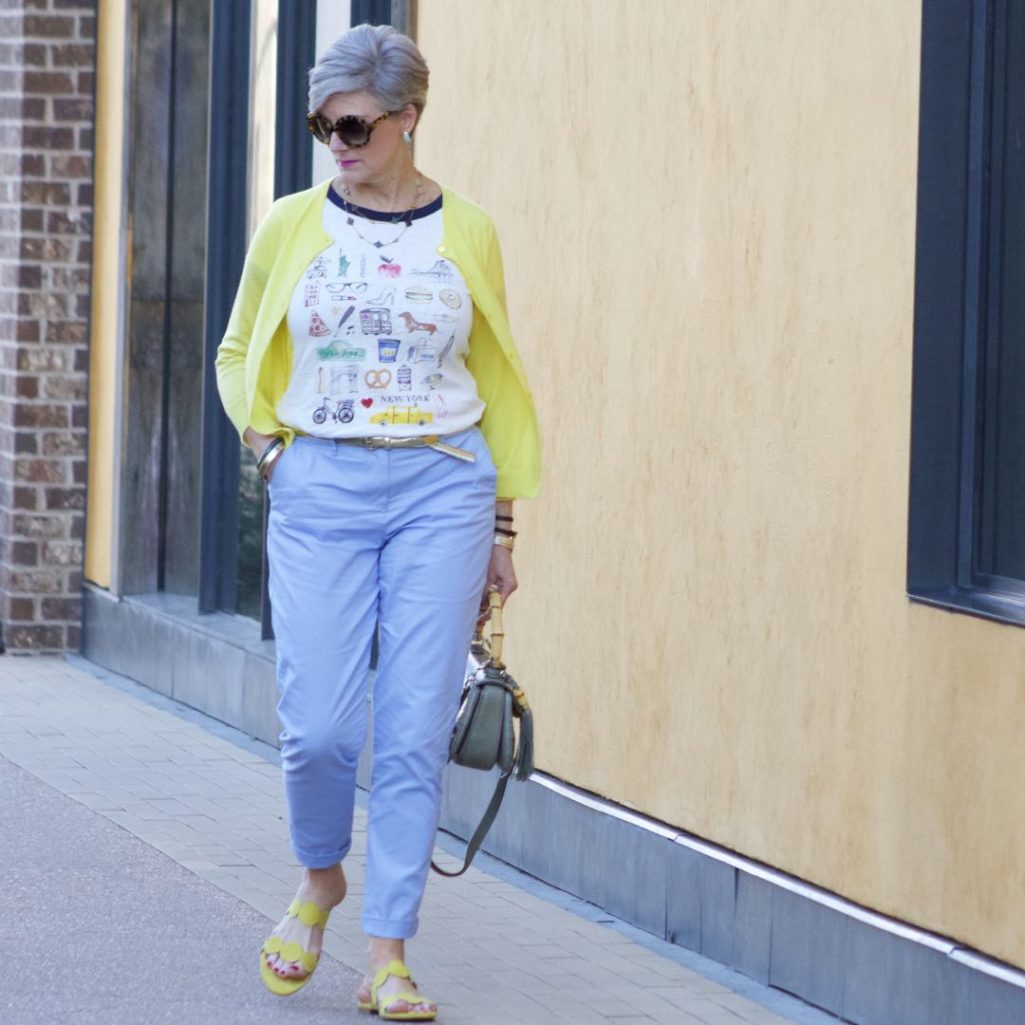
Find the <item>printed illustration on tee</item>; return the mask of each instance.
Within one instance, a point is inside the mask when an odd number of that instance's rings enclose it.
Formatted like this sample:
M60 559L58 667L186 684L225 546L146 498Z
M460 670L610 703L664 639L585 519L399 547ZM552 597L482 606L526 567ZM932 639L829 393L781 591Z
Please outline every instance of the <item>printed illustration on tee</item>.
M292 350L292 375L276 410L282 422L320 436L408 435L441 430L454 432L475 424L484 410L466 362L473 316L472 301L457 265L437 256L442 227L440 204L428 215L414 219L407 233L394 245L386 242L396 231L391 221L361 221L357 239L336 205L324 211L324 226L335 242L311 261L296 286L287 314ZM373 232L378 229L387 246L375 246Z
M336 421L342 423L350 423L354 418L353 405L355 400L341 400L333 410L331 406L331 400L325 397L323 404L315 410L312 415L313 422L319 425L325 423L329 415Z
M393 406L388 409L370 417L370 423L384 425L407 424L416 424L420 426L424 426L432 422L434 417L431 411L422 409L416 406Z
M422 383L428 386L431 401L434 407L435 416L439 421L448 418L448 410L444 397L439 388L444 380L444 374L437 372L429 373L422 379Z
M410 312L403 312L398 315L404 321L406 331L410 333L421 331L431 335L437 332L437 325L433 323L419 322Z
M326 291L330 298L337 302L343 301L348 302L360 301L368 288L368 282L344 281L344 282L327 284Z
M453 278L453 274L449 264L446 260L439 259L430 267L426 269L412 269L412 275L431 278L440 282L450 282Z
M311 314L309 328L309 335L312 337L324 337L331 334L331 330L318 312L315 309Z
M384 307L363 309L360 313L360 322L362 333L375 335L392 333L390 310Z

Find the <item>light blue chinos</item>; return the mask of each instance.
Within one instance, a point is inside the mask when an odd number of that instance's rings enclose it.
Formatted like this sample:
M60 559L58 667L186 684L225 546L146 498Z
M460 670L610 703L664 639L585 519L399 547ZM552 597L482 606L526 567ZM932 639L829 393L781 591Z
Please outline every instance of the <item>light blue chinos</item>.
M304 866L323 869L343 860L350 848L357 761L366 736L368 678L372 638L379 622L380 645L373 695L373 755L362 927L368 935L397 938L414 936L440 811L441 779L494 537L495 468L482 435L476 427L445 440L478 456L473 464L428 448L372 449L299 435L278 460L271 477L268 534L269 588L277 650L281 753L293 851Z

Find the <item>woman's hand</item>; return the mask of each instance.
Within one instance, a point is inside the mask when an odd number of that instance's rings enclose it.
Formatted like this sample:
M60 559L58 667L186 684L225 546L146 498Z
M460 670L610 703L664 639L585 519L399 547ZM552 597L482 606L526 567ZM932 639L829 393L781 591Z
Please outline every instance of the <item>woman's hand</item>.
M254 458L258 460L266 448L277 435L267 435L257 432L251 427L247 427L244 433L244 441L254 454ZM264 480L269 481L273 477L274 469L274 465L270 466L268 475Z
M517 589L517 581L513 564L511 548L497 544L493 546L487 574L487 581L484 594L481 601L481 614L479 622L482 626L490 618L488 598L488 593L494 589L499 593L503 607L509 596ZM513 500L499 498L495 504L496 526L496 534L506 534L512 531L513 521Z
M513 565L512 553L509 549L499 545L493 546L487 574L487 583L482 598L480 623L484 623L489 619L488 602L488 592L493 589L497 590L502 600L503 607L509 597L518 586L515 571Z
M250 426L245 428L244 437L244 442L253 451L254 455L258 458L266 447L273 439L276 435L267 435L257 432Z

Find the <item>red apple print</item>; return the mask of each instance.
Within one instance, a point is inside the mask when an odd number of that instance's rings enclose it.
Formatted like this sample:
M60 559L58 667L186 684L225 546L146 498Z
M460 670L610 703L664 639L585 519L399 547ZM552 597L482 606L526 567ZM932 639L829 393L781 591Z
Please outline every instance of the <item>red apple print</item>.
M361 401L362 406L369 409L372 405L374 400L371 398L362 398Z

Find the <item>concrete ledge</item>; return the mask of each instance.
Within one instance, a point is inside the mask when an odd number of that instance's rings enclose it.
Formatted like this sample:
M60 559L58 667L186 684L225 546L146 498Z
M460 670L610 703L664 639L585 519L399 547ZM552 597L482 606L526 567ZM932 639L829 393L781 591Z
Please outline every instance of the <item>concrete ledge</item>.
M943 938L878 914L817 887L601 799L538 772L528 783L510 783L502 810L483 848L490 854L662 938L736 968L760 982L784 990L856 1025L1019 1025L1025 1021L1025 973ZM196 614L194 598L157 594L116 599L100 588L85 587L83 649L85 657L276 746L278 732L273 642L260 641L257 623L237 616ZM445 790L441 828L465 839L475 827L493 791L496 774L449 767ZM363 753L358 776L361 787L369 786L370 750Z
M273 642L260 640L258 625L250 619L218 613L198 615L195 598L168 594L135 596L119 599L100 588L88 585L83 588L83 655L93 662L128 677L276 746L279 732Z

